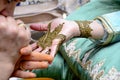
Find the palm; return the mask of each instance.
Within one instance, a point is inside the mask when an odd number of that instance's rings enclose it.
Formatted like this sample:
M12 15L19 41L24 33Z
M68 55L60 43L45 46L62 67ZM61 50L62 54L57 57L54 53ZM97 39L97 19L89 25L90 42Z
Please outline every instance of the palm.
M50 55L54 56L56 53L59 47L62 43L60 43L64 41L60 39L62 38L57 38L58 34L61 34L66 36L66 39L64 40L68 40L77 34L78 33L74 33L74 31L76 32L77 30L79 34L79 31L75 28L76 24L74 24L74 22L61 19L57 19L55 20L51 22L51 26L49 28L49 24L47 27L47 25L39 24L35 24L31 25L31 28L35 30L42 31L43 29L46 30L48 29L47 33L45 35L39 39L38 43L39 47L39 48L40 49L36 48L35 51L38 51L42 53L46 53L49 49L50 51ZM69 26L69 30L68 28Z
M48 28L48 25L44 24L35 24L31 25L31 27L33 30L42 31L48 30L48 31L44 36L40 38L38 42L39 44L35 45L38 46L39 45L39 49L37 46L36 49L33 51L38 51L42 53L46 53L46 51L50 50L50 55L54 56L56 53L61 43L62 42L63 42L60 37L59 40L54 34L53 36L54 32L57 32L56 34L61 34L66 36L66 39L64 40L68 40L74 36L76 36L76 34L79 34L79 29L75 28L76 26L73 21L69 21L61 19L56 19L51 22L51 26L52 27ZM47 40L45 41L49 40L47 41L51 43L48 45L50 46L44 46L42 45L46 45L47 42L44 41ZM61 26L62 24L62 28L60 29L58 28L60 24ZM51 38L52 38L51 41L48 39ZM56 28L60 30L57 31ZM45 37L48 36L47 38Z

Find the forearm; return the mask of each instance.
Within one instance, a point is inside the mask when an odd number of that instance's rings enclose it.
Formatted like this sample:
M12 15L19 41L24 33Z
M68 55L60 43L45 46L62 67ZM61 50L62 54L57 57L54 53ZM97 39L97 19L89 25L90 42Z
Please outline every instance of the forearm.
M118 12L109 13L98 17L95 19L98 20L100 23L101 24L103 25L104 31L105 33L102 39L103 40L98 41L100 42L100 44L104 45L116 42L120 41L120 23L119 25L120 21L119 16L120 15L120 11L116 11Z
M84 21L77 21L79 22L78 25L80 30L80 34L79 37L88 38L90 38L94 41L101 45L104 45L119 41L120 39L120 34L119 36L120 32L120 28L119 25L120 19L118 18L120 13L120 10L119 12L115 12L108 14L102 15L104 16L97 17L95 21L93 21L89 24L87 25L90 27L86 28L89 30L82 29L84 28L81 29L81 23L84 24L81 22L86 22ZM82 25L85 27L87 26ZM87 33L87 37L86 34L86 32ZM84 33L85 35L83 35Z
M89 37L95 40L99 40L103 38L105 34L104 35L105 31L103 25L97 20L94 21L89 24L89 28L90 27L92 31L89 33L92 35Z
M105 32L104 28L102 24L99 20L95 20L93 21L66 21L64 26L66 25L70 25L68 26L69 28L68 29L64 29L64 27L63 28L64 31L59 34L62 34L67 35L66 38L68 40L73 37L77 37L75 36L79 37L84 38L90 38L94 40L100 40L104 37L105 33Z
M79 34L75 35L83 38L90 38L95 40L99 40L102 39L105 34L103 33L105 33L103 25L99 22L101 21L96 20L94 21L76 21L76 24L78 24L77 27L79 30ZM76 32L78 32L77 30Z

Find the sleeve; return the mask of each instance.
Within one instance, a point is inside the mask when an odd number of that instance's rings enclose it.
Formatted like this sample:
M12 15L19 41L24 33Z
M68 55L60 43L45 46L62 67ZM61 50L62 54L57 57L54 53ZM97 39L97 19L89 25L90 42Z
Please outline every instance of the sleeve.
M96 20L100 21L102 24L104 28L105 32L105 37L104 35L103 39L96 41L97 42L101 45L104 45L112 43L117 42L120 40L120 11L116 11L118 12L115 12L103 15L96 18Z

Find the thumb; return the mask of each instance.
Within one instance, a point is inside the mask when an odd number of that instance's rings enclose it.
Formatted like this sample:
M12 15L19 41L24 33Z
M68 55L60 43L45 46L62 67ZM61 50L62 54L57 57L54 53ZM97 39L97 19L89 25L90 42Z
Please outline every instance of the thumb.
M12 75L12 77L16 77L25 78L32 78L36 77L36 74L31 72L19 70L18 70L14 71L14 73Z
M31 23L30 28L37 31L47 31L47 28L48 24L38 23L34 24L32 24Z
M62 34L61 34L57 35L57 36L52 42L51 53L50 54L54 57L60 46L61 44L62 46L62 43L66 40L66 36Z
M22 55L27 55L31 54L33 50L37 48L37 43L33 43L33 44L27 46L20 49L21 56Z
M58 50L61 44L61 39L54 39L52 43L51 50L51 51L50 55L54 57Z

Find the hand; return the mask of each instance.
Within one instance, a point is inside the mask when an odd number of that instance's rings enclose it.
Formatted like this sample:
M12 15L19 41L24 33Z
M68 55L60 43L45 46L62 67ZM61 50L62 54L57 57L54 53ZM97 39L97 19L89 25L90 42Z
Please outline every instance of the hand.
M65 42L66 41L75 36L79 36L80 35L79 28L77 23L73 21L69 21L62 19L55 19L55 20L51 22L51 26L50 31L54 31L56 27L57 27L61 24L63 24L63 26L59 33L57 34L61 34L65 36L66 36ZM44 50L43 47L39 46L39 48L37 43L34 47L31 48L29 47L24 48L27 49L23 51L27 51L22 53L24 53L33 52L31 51L36 51L42 53L50 52L48 53L52 56L54 56L55 55L59 47L62 43L63 41L62 40L64 39L62 39L57 36L58 37L55 37L52 41L51 45L46 47ZM32 24L31 27L31 29L39 31L44 31L48 30L48 24Z
M27 53L22 53L27 51L24 51L27 49L23 48L21 49L21 53L23 56L22 55L21 60L17 62L16 67L16 69L12 75L13 77L28 78L32 78L36 77L36 74L31 72L30 73L31 70L36 69L41 69L48 68L49 64L53 61L53 57L47 54L41 54L37 52L35 52L35 51L29 54ZM36 44L31 44L33 45L29 45L27 48L29 47L30 49L32 47L33 49ZM25 71L28 70L29 70L29 71Z
M5 75L0 77L1 80L8 80L8 79L14 70L14 67L16 63L21 56L19 53L20 48L24 47L28 45L30 41L30 31L26 28L24 26L20 26L17 24L23 23L19 20L17 21L12 18L13 17L8 17L0 16L0 35L1 33L0 40L0 70L1 68L0 73L0 75L3 75L5 72ZM4 66L7 64L6 69Z

